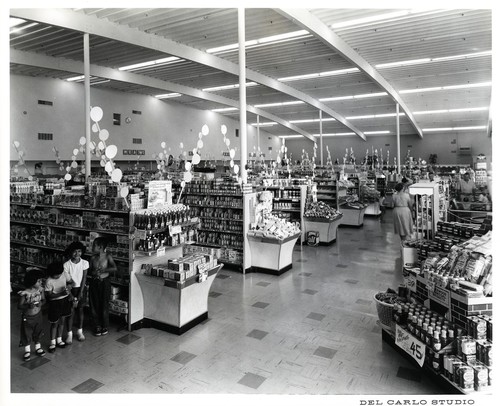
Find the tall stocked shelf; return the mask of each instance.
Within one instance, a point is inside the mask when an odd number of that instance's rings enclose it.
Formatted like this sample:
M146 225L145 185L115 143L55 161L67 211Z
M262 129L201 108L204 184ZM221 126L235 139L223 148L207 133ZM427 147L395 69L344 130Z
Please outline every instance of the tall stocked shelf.
M417 183L410 185L408 190L410 195L413 199L414 207L416 214L416 223L417 235L421 238L425 236L430 239L432 239L436 232L439 219L439 185L436 183Z
M315 181L317 185L317 201L323 202L328 205L335 209L338 209L339 192L338 187L338 183L336 179L326 179L317 178Z

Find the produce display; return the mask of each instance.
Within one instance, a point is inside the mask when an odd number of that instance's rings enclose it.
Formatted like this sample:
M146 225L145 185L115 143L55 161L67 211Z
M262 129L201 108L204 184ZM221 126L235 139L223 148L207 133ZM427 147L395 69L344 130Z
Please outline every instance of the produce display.
M349 196L344 205L345 206L346 206L349 208L356 209L360 210L366 207L367 205L358 201L354 200L349 201Z
M252 223L250 231L248 231L248 236L258 237L271 238L282 240L295 235L300 234L300 223L292 223L273 215L270 215L260 223Z
M367 185L361 185L360 188L360 200L365 203L369 203L378 202L380 198L380 192L373 188Z
M321 202L312 202L307 205L304 215L304 217L317 218L326 218L331 220L335 220L341 217L343 215L339 211L324 202L320 201Z

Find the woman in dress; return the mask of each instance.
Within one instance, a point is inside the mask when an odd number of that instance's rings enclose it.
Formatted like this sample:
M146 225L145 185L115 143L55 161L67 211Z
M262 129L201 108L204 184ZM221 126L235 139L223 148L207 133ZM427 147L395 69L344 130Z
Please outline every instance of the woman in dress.
M404 185L401 183L397 183L395 187L396 192L393 196L394 207L393 211L394 223L394 232L400 235L402 242L411 236L413 230L412 209L412 201L408 193L404 189Z

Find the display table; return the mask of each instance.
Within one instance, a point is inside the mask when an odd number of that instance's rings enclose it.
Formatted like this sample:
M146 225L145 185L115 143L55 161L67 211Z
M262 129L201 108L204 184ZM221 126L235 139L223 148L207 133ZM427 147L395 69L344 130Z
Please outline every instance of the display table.
M364 207L361 209L351 207L344 205L339 208L339 210L343 215L343 216L339 225L356 226L358 227L363 225L364 218L366 207Z
M276 275L280 275L292 268L292 259L293 249L297 240L301 234L299 233L282 240L272 238L256 237L248 234L248 240L251 252L251 268L250 272L258 272Z
M327 245L331 244L336 241L337 235L337 231L338 227L341 223L343 215L335 219L331 219L316 217L304 217L304 223L306 236L309 231L315 231L319 232L319 243L323 245Z
M365 214L366 215L377 216L381 214L380 205L379 201L371 203L366 207Z
M208 318L208 296L210 288L218 272L224 265L219 265L208 271L208 277L204 282L198 282L200 275L196 275L183 282L178 282L160 277L146 275L138 272L136 276L142 293L144 305L144 317L141 321L134 323L133 328L152 327L180 335Z

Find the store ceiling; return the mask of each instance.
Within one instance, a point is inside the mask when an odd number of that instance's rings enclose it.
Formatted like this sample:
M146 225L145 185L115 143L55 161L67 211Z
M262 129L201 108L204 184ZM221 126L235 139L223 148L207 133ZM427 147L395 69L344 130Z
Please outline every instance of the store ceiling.
M400 102L400 132L417 136L448 131L465 131L483 134L489 131L492 65L492 10L437 10L413 12L403 10L323 9L298 10L299 16L294 15L292 10L246 9L246 41L266 38L262 44L246 46L247 80L258 84L247 87L248 123L255 123L259 114L261 123L274 121L279 124L261 127L269 133L282 136L296 134L307 136L319 133L318 112L322 110L324 135L352 133L366 139L374 132L396 134L396 99ZM233 107L233 111L219 112L238 121L238 89L209 90L214 87L238 84L238 49L215 53L212 48L238 43L237 9L12 9L10 15L27 21L11 29L11 74L67 79L83 73L83 32L89 32L92 87L151 95L178 93L182 96L162 100L181 103L200 109L208 110ZM173 56L183 59L133 70L121 70L117 68ZM296 38L273 41L269 37L297 32ZM300 75L314 76L295 80L288 78ZM314 26L303 25L306 20L316 21ZM377 66L403 61L399 66ZM272 103L286 103L280 106L268 106Z

